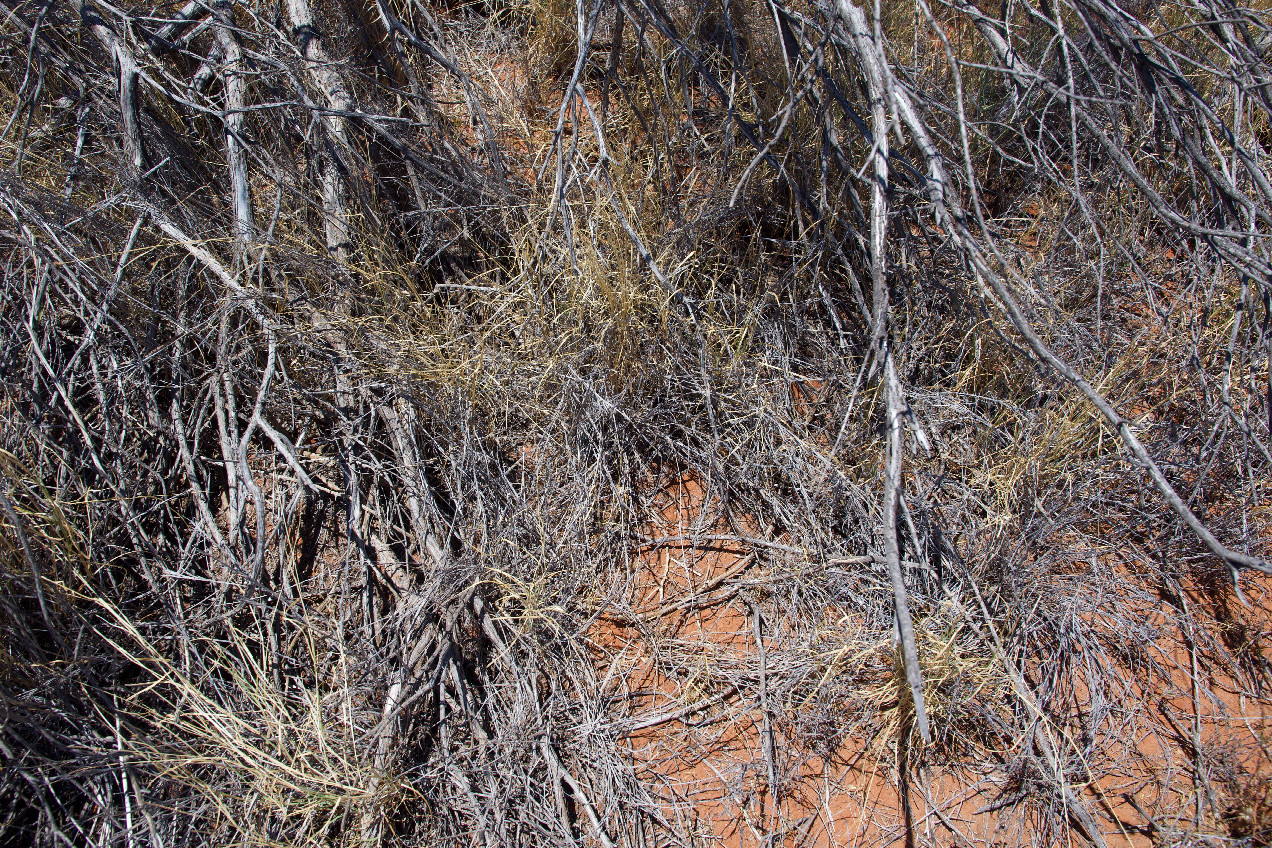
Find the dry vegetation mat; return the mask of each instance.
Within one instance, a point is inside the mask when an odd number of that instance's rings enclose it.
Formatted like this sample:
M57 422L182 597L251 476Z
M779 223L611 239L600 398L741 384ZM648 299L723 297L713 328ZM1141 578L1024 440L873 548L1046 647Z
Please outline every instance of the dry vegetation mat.
M1272 12L1221 0L434 0L0 0L0 844L54 846L1268 845L1272 838L1272 582L1272 381Z

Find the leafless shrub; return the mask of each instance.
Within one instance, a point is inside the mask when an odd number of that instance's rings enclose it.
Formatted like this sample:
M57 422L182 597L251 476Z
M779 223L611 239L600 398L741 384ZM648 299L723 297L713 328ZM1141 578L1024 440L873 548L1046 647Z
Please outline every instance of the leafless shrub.
M1224 682L1264 699L1267 664L1231 590L1243 570L1268 573L1267 488L1272 430L1268 41L1266 13L1221 2L929 2L868 8L849 2L641 2L263 4L191 1L186 7L4 2L2 300L3 701L3 840L44 844L665 844L693 841L689 800L634 767L632 734L697 715L757 715L758 840L812 827L782 806L812 756L831 761L860 733L893 765L904 795L933 767L973 763L996 789L992 808L1058 843L1071 829L1096 845L1120 827L1100 781L1144 778L1124 740L1157 731L1189 743L1172 711ZM1139 826L1170 839L1226 826L1234 837L1263 838L1257 785L1224 807L1203 763L1198 730L1188 788L1160 785ZM690 558L715 548L739 562L698 592L649 607L634 575L652 550ZM615 620L644 639L654 671L675 684L670 712L644 714L599 634ZM665 636L664 619L733 604L748 648L703 667L702 643ZM1186 688L1155 647L1166 630L1187 634ZM659 493L690 483L698 495L670 514ZM1167 826L1162 809L1195 798L1192 820Z

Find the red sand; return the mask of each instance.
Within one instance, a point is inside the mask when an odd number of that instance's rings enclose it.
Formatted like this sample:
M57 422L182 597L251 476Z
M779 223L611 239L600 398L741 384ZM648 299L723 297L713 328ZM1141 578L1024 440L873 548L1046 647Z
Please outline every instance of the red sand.
M631 612L605 611L590 632L600 676L615 683L631 707L626 743L639 777L656 794L673 829L713 846L884 846L893 844L1003 846L1050 844L1035 828L1026 803L998 809L1002 776L984 767L909 769L904 784L896 765L895 736L877 740L854 735L823 759L782 733L779 704L763 710L753 673L760 667L754 607L735 582L756 578L754 560L743 556L740 544L705 550L684 539L638 550L627 600ZM1270 749L1272 708L1267 692L1248 691L1191 648L1181 629L1165 627L1165 606L1140 611L1148 621L1161 620L1162 640L1148 649L1161 671L1135 679L1124 669L1129 691L1141 701L1132 734L1112 744L1116 769L1068 785L1088 806L1108 845L1152 846L1189 833L1193 839L1272 831L1272 756ZM1272 580L1247 576L1244 587L1252 607L1217 610L1197 592L1187 598L1197 626L1215 634L1238 635L1248 650L1261 651L1259 640L1272 629ZM693 479L680 478L665 489L651 537L693 537L691 518L704 515L703 489ZM1075 728L1046 728L1059 750L1073 750ZM1201 762L1212 791L1200 790L1193 769ZM727 684L729 670L743 675L745 694ZM729 535L727 526L697 527L698 535ZM1066 836L1070 845L1085 843L1076 827ZM1079 703L1090 696L1077 686Z

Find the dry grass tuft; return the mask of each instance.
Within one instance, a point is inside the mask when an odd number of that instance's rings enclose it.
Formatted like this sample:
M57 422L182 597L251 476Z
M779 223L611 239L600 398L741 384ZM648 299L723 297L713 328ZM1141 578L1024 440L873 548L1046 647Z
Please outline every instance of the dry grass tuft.
M1266 719L1272 326L1266 9L1238 4L1007 3L697 2L245 3L185 7L9 2L0 29L0 443L0 843L51 845L376 845L965 844L1267 844Z

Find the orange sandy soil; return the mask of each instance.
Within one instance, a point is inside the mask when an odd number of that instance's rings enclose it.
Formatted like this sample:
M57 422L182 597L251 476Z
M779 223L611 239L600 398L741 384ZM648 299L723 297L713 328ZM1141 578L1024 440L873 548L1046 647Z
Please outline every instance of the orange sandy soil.
M817 752L785 732L780 719L799 704L764 704L757 675L793 645L770 632L762 610L758 634L766 649L762 660L757 645L757 612L764 604L749 594L763 575L736 544L704 541L691 548L689 517L703 514L703 490L692 480L680 479L666 489L659 504L661 522L649 535L670 540L636 552L627 581L626 610L603 610L589 632L600 680L629 705L626 744L638 776L660 798L669 829L711 846L1059 845L1037 829L1028 804L1003 804L1003 775L967 756L965 765L920 765L927 757L911 754L912 767L898 770L898 716L839 735L834 750ZM1193 640L1178 627L1162 627L1160 643L1146 647L1156 670L1119 673L1126 688L1102 696L1119 700L1126 727L1104 729L1105 764L1100 773L1070 779L1070 787L1089 807L1110 846L1233 844L1231 835L1272 835L1272 694L1253 683L1222 676L1200 645L1226 644L1229 651L1258 653L1272 626L1272 579L1246 576L1242 583L1251 606L1216 610L1196 592L1187 598L1195 625L1217 638ZM877 685L863 696L896 702L891 646L885 641L864 664ZM1080 727L1040 727L1059 750L1077 750ZM1165 603L1133 612L1164 623ZM827 627L851 627L852 622L827 609ZM728 535L727 528L696 529L698 535ZM1076 827L1066 838L1070 845L1086 843ZM1077 682L1073 696L1080 704L1090 696Z

